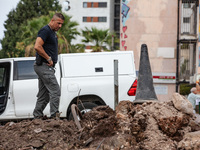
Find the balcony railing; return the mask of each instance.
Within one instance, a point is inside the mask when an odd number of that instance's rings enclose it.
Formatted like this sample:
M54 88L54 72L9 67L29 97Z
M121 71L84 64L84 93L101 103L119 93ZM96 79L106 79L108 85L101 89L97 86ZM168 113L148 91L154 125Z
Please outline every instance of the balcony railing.
M197 0L182 0L181 11L181 36L185 35L197 37Z

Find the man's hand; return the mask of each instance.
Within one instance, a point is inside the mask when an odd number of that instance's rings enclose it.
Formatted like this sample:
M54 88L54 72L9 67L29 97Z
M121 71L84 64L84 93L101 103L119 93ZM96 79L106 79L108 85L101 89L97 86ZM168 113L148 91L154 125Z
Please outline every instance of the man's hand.
M49 63L46 65L50 66L53 66L53 61L52 60L47 62Z

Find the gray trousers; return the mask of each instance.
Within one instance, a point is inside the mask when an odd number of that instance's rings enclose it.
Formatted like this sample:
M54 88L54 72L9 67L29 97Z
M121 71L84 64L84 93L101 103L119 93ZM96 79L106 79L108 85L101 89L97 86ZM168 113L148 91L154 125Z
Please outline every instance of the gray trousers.
M38 76L38 84L39 90L37 96L37 100L35 108L33 112L34 117L42 117L43 115L43 111L49 102L50 102L50 113L51 117L53 117L59 112L58 107L59 109L60 92L60 88L54 73L56 73L55 72L54 68L49 66L45 63L41 64L43 65L37 66L39 65L34 65L34 69L36 73Z

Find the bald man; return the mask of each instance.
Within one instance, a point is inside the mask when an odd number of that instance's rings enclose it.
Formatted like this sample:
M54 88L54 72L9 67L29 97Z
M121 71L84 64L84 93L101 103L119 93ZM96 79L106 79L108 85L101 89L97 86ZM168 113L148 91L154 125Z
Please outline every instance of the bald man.
M55 72L54 68L58 58L58 41L57 37L56 32L57 31L61 28L65 18L64 17L61 13L56 13L52 18L48 25L47 25L40 29L34 47L36 51L36 62L34 66L35 71L38 76L38 84L39 90L37 96L37 100L35 108L33 112L33 113L34 118L43 118L44 114L43 115L43 111L48 103L50 102L50 112L51 118L55 118L59 111L60 88L56 78L54 74Z

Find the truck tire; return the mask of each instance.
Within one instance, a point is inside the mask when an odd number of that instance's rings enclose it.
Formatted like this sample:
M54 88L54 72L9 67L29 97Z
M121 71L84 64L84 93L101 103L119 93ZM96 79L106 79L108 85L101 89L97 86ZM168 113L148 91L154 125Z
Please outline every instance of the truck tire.
M93 108L99 106L97 104L89 102L85 102L81 104L78 104L77 106L83 116L86 112L87 112L91 110ZM69 115L69 120L73 120L73 116L71 111Z

